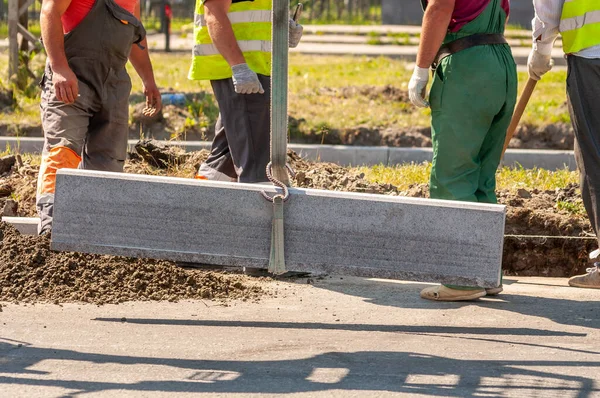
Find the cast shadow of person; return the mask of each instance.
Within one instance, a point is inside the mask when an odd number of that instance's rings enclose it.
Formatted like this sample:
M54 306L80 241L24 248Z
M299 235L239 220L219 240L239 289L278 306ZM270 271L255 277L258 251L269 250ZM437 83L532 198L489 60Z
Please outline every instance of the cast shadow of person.
M0 338L0 361L3 365L0 374L0 386L35 387L38 392L41 387L66 389L70 397L97 392L113 392L210 393L246 393L281 394L299 392L360 392L387 391L403 393L459 397L481 395L499 396L556 395L563 392L585 398L600 391L592 375L599 363L586 361L518 360L499 361L482 359L466 360L407 352L329 352L305 358L286 360L211 360L111 355L33 346ZM126 366L162 366L174 368L181 377L165 380L156 380L139 373L129 381L126 375L110 381L103 380L102 376L65 378L50 371L31 370L45 361L67 361L88 372L93 372L96 365L111 365L126 371ZM566 367L591 368L581 373L591 376L575 376L563 374L559 369Z
M321 283L316 280L316 287L363 298L367 302L377 305L405 308L413 308L427 310L450 310L457 309L467 306L479 306L501 311L507 311L534 317L543 317L562 325L577 326L596 329L600 329L600 312L598 308L598 301L581 301L564 298L552 297L512 294L510 285L514 283L540 285L534 282L516 282L516 279L504 278L504 292L497 296L462 302L438 302L421 299L419 295L421 289L431 285L417 282L399 282L388 280L332 276L330 283L327 276ZM552 289L577 289L568 286L562 287L551 285ZM600 300L600 290L597 298Z

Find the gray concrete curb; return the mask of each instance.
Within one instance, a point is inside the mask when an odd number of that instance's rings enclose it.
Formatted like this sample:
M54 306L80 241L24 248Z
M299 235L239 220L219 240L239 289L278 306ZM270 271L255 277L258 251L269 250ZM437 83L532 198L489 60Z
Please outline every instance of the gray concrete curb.
M36 235L39 222L39 217L2 217L1 220L15 227L21 234L26 235Z
M289 188L293 199L286 203L282 222L287 232L285 236L285 265L288 271L312 272L392 279L437 282L469 286L494 287L500 284L502 249L506 207L501 205L309 189ZM119 173L62 169L57 174L51 249L55 250L81 252L231 266L265 268L269 263L273 208L259 193L264 190L270 195L276 192L272 186ZM203 228L197 226L218 226L218 228ZM219 211L210 207L216 203Z
M297 144L289 144L290 148L309 160L335 163L344 166L365 166L381 165L392 166L407 163L420 163L432 160L432 148L409 148L365 146L323 145ZM574 171L576 167L573 151L557 150L534 150L508 149L502 165L511 166L521 166L528 169L534 167L551 170L563 169L565 166ZM43 138L31 137L20 138L12 137L0 137L0 150L8 147L21 153L40 153L43 146ZM210 148L210 141L169 141L173 145L179 146L188 151L194 151ZM131 149L138 140L130 140L129 144Z

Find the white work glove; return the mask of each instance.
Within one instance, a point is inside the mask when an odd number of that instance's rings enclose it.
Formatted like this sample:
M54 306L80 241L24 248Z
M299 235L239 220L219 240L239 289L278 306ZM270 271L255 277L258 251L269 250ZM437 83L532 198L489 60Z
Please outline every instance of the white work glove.
M263 94L264 90L260 82L256 73L250 69L246 63L231 66L233 74L232 80L234 84L235 92L239 94L253 94L258 93Z
M537 81L540 80L543 75L552 69L554 62L550 54L542 54L535 48L531 50L528 59L528 73L530 78Z
M412 104L418 107L424 108L429 107L429 103L425 100L426 94L426 90L429 79L429 68L421 68L416 65L408 86L409 97Z
M289 22L289 48L293 48L297 47L300 41L303 34L303 26L299 24L292 19L290 17Z

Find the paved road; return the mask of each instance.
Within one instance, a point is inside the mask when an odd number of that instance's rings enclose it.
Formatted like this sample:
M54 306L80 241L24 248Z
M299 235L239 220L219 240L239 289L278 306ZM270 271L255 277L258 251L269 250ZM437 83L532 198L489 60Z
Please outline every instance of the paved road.
M0 397L124 396L129 397L197 396L197 392L212 396L271 396L290 393L308 397L352 397L409 395L413 396L600 397L600 291L568 288L565 279L523 278L505 280L507 290L502 296L473 303L432 303L417 298L423 284L334 277L308 284L303 279L296 282L271 282L270 288L277 291L277 297L266 298L259 303L237 302L225 307L212 302L152 303L130 303L98 307L90 305L7 305L0 314Z
M384 42L392 40L394 35L405 34L416 35L420 33L420 26L398 26L394 25L372 26L318 25L308 25L304 27L306 33L299 47L290 51L300 53L318 55L349 55L384 56L414 61L418 47L418 40L416 36L411 38L409 45L377 45L367 44L367 40L375 38L373 32L384 36L377 37ZM505 33L513 48L513 54L518 65L526 65L527 58L530 48L523 45L531 34L526 31L510 30ZM178 34L172 34L170 38L170 50L175 51L190 52L193 45L193 34L188 34L184 37ZM165 49L165 38L163 34L149 34L148 39L149 47L155 51L161 51ZM558 44L553 52L553 57L557 66L562 66L566 64L561 48ZM0 49L8 47L8 40L3 38L0 42Z

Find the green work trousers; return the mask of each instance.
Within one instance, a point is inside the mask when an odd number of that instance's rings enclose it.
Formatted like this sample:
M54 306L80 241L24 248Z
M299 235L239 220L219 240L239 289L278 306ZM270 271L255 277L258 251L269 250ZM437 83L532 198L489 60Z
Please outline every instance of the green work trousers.
M432 117L433 162L430 181L430 198L477 202L496 203L495 187L495 174L500 161L507 128L510 123L516 100L517 86L516 67L508 45L486 45L469 48L445 58L435 72L430 98ZM486 28L490 21L493 3L483 14L468 24L457 34L449 34L450 39L477 33L500 33L493 29Z
M500 162L507 129L513 114L517 92L517 75L515 63L509 45L483 45L470 48L451 55L442 60L435 72L430 97L432 124L433 161L430 179L430 198L489 203L496 203L496 171ZM507 16L499 0L491 0L485 10L475 19L464 26L457 32L447 34L445 43L470 35L485 33L494 34L503 33ZM472 287L445 285L451 288L465 290L478 289Z

